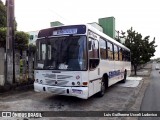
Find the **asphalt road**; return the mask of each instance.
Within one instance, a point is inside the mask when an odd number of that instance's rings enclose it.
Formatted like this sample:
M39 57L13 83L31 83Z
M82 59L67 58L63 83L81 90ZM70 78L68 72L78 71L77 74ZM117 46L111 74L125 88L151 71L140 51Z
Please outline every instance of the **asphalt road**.
M139 86L135 87L123 87L119 84L124 84L122 83L118 83L108 88L105 95L104 96L100 98L96 96L95 95L86 100L81 99L69 96L58 96L50 94L40 93L34 92L33 90L21 91L13 91L6 93L0 95L0 111L22 111L20 112L27 111L87 111L122 111L130 109L134 104L142 84L142 82L140 82ZM66 120L86 120L86 117L66 117L48 117L46 118L37 118L37 120ZM87 120L124 120L123 118L113 117L87 117ZM16 118L12 120L24 120L23 118ZM0 120L11 120L9 119L3 118L5 119L0 118ZM35 120L35 118L32 119L28 118L26 120Z
M149 85L147 89L146 90L141 106L141 109L139 110L144 111L160 111L160 74L159 72L160 70L155 70L155 68L158 64L157 63L153 63L152 67L152 71L150 77L151 80ZM139 120L160 120L160 116L159 118L155 117L140 117ZM159 65L160 67L160 64Z
M12 91L1 94L0 95L0 111L22 111L20 112L27 111L87 111L85 112L92 111L139 111L139 110L144 93L149 82L150 81L148 77L150 73L145 71L150 71L151 65L150 63L149 65L137 73L137 74L141 74L141 77L143 76L143 80L141 81L140 82L138 86L132 87L125 87L123 83L118 83L108 88L105 95L104 96L100 98L96 96L95 95L86 100L81 99L69 96L58 96L48 93L47 94L43 93L34 92L33 89L28 90L16 91ZM41 120L51 120L55 119L56 120L87 120L100 120L136 120L139 118L137 117L106 117L68 117L70 118L62 117L48 117L44 118L26 118L26 120L36 120L34 119ZM16 118L13 120L25 120L22 118ZM124 84L129 83L132 81L130 80ZM6 118L2 119L1 117L0 120L6 120ZM142 75L143 72L144 75Z

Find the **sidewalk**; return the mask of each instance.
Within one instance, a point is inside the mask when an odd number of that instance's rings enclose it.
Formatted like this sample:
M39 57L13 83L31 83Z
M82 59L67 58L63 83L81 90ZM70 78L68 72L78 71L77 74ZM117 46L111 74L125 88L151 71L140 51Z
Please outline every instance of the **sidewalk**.
M129 104L127 111L140 111L141 104L145 93L146 89L148 86L150 82L150 75L152 68L152 64L150 63L148 64L145 65L147 66L143 66L145 67L137 71L137 76L135 77L142 77L142 79L139 84L134 93L133 96L134 99L133 99L128 102L130 102L130 106ZM124 118L124 120L138 120L138 117L127 117L129 118Z
M152 67L152 64L150 63L148 64L147 64L141 69L137 70L137 76L150 76L151 71ZM135 76L134 73L134 71L132 71L131 74L131 76Z
M130 76L126 78L126 82L121 84L116 84L119 86L132 88L131 87L135 88L133 87L138 87L141 81L142 83L145 77L149 77L151 72L151 66L152 68L151 64L146 64L148 65L144 66L145 67L138 70L137 69L137 74L135 77L134 72L135 71L132 71L131 76Z
M8 92L12 90L20 91L23 90L33 89L33 85L34 81L32 80L28 80L27 82L23 83L17 83L10 85L11 84L7 84L4 86L0 86L0 94L2 94L6 92Z

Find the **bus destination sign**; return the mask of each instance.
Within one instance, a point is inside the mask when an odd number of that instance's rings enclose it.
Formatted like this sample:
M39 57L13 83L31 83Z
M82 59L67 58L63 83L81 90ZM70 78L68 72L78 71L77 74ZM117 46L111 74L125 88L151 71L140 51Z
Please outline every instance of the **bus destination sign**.
M53 35L59 35L72 34L77 34L77 28L70 28L66 29L61 29L53 31Z
M56 27L45 29L40 30L38 34L38 38L45 37L53 36L60 35L64 35L79 34L85 34L86 32L86 26L84 25L72 25L68 26L62 26Z

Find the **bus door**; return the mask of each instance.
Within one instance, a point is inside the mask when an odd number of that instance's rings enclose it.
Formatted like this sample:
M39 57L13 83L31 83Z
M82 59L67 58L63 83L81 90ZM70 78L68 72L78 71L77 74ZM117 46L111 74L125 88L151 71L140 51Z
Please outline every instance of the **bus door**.
M100 76L100 72L99 63L100 62L99 55L99 45L98 40L91 38L89 38L88 45L88 52L89 56L88 54L89 60L89 96L93 95L94 94L100 90L100 79L99 80ZM98 84L99 86L97 86Z

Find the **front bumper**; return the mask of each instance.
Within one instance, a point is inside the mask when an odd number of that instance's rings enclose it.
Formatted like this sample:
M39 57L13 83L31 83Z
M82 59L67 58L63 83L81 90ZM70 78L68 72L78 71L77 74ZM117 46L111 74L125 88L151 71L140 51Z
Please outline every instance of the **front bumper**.
M38 83L34 83L34 91L39 92L45 92L52 93L56 95L60 95L73 96L84 99L88 99L88 87L65 87L55 86L43 85Z

